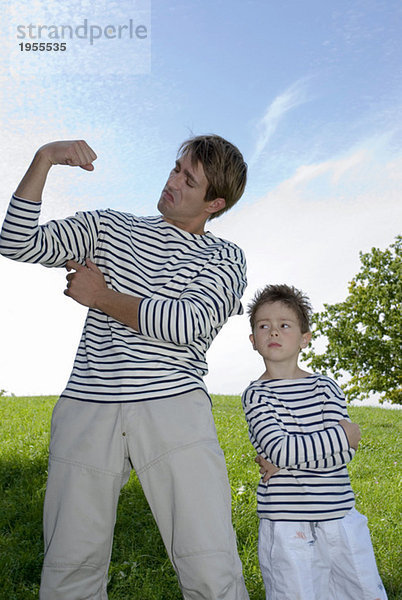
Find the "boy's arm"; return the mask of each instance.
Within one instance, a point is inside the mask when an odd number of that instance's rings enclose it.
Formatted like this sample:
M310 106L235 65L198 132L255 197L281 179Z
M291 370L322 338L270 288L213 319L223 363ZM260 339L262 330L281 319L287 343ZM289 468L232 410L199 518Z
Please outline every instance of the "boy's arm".
M315 464L323 459L348 451L350 447L346 432L342 425L337 424L324 430L308 434L290 434L284 430L284 425L278 422L275 411L270 408L268 397L263 401L252 390L248 390L243 396L243 405L251 436L262 450L267 459L274 465L280 468L289 468L306 463Z
M327 456L319 461L305 462L293 465L287 465L291 468L306 469L322 469L347 464L353 457L361 437L359 426L355 423L351 423L347 413L346 400L340 387L333 381L329 379L326 383L325 394L328 401L324 403L323 410L324 423L328 428L337 425L343 426L351 450L335 453L331 456ZM266 482L279 469L265 459L262 455L258 455L255 460L261 465L260 473L265 475L262 481Z
M343 419L338 422L343 428L347 436L350 447L357 451L359 442L361 439L361 434L360 429L358 424L345 420L347 419Z

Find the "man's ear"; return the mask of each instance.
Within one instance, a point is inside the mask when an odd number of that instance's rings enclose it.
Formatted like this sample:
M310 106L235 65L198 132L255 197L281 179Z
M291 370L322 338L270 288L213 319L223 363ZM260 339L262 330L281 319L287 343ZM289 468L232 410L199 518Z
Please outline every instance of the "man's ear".
M249 339L252 345L254 350L256 350L254 339L254 338L253 334L250 334L249 337Z
M207 202L208 206L207 207L207 211L209 214L213 214L225 208L226 204L226 200L223 198L217 198L215 199Z
M301 349L303 349L307 347L311 341L312 337L312 333L311 332L307 332L302 335Z

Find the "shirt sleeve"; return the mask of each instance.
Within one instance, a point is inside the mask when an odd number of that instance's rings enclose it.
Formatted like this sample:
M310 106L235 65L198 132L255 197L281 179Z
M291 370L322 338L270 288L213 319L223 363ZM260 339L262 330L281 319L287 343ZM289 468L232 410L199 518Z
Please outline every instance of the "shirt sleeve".
M267 397L261 399L261 395L253 389L249 389L243 394L242 401L245 414L249 427L250 439L255 447L262 450L269 461L280 468L293 468L303 465L306 469L308 464L312 468L317 468L320 462L329 458L333 461L337 455L349 451L349 444L344 429L338 424L331 426L326 429L307 434L289 434L278 421Z
M141 301L139 309L139 329L140 333L156 339L181 345L191 345L199 338L212 340L229 317L233 315L242 314L241 298L246 285L246 265L243 253L237 246L231 244L219 251L191 281L177 299L162 299L146 298Z
M6 257L22 262L39 263L47 267L64 267L67 261L72 259L82 264L88 256L93 259L100 226L100 211L78 213L73 217L62 220L54 220L39 226L41 203L26 200L13 196L9 205L0 235L0 253Z

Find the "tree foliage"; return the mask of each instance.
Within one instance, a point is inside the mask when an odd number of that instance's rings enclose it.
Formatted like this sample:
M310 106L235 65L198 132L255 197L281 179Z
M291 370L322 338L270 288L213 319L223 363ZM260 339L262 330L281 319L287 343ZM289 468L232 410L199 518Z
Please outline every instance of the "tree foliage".
M323 354L318 354L312 349L302 354L311 368L325 373L330 372L335 378L346 372L351 376L344 387L349 399L363 399L371 392L381 393L380 402L387 400L396 404L402 404L402 370L401 351L402 327L402 236L397 236L394 243L384 251L373 247L370 253L360 253L361 269L349 284L349 294L345 301L332 305L324 304L324 310L313 315L313 340L325 335L327 342L327 348Z

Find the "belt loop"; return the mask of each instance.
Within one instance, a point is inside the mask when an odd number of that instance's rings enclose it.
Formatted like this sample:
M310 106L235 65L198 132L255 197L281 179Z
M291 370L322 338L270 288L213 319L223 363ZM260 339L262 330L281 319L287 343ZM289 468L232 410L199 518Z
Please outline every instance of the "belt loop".
M311 532L314 542L317 540L316 527L316 523L314 522L310 522L310 526Z

